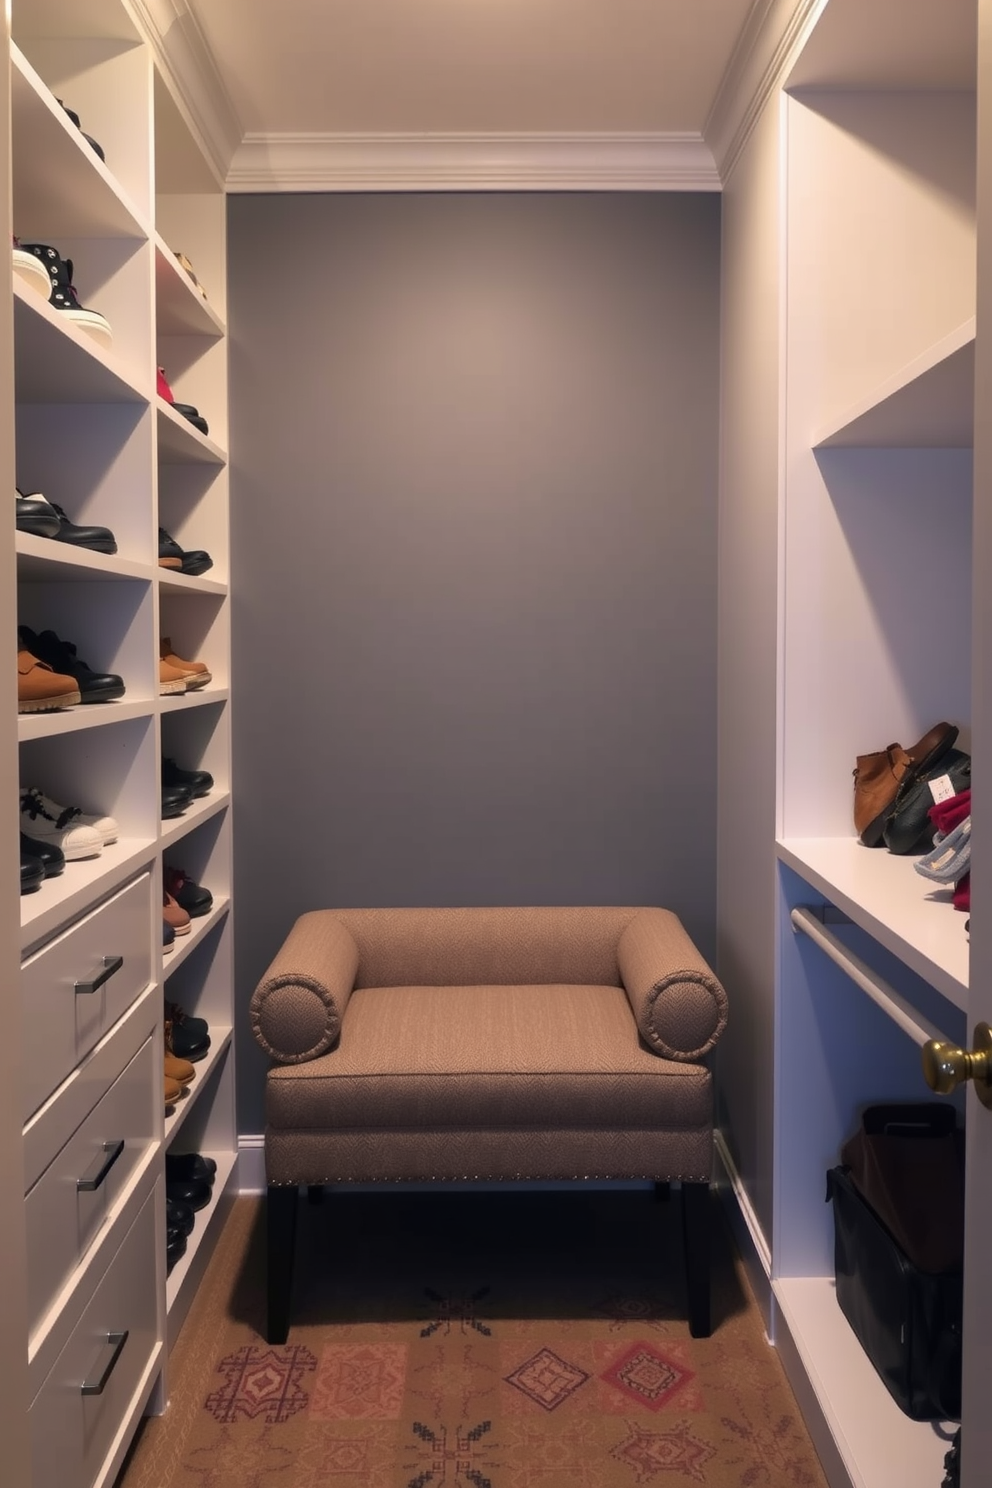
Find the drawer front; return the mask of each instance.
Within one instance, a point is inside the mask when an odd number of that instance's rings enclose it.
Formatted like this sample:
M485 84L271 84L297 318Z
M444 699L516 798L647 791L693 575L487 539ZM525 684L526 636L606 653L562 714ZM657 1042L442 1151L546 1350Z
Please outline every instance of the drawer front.
M146 872L39 950L22 965L24 1117L26 1121L117 1020L148 983L152 975L150 929L152 922L151 875Z
M153 1041L149 1038L27 1194L25 1201L28 1260L29 1329L33 1334L45 1311L106 1222L139 1162L154 1142L160 1080L156 1080Z
M29 1409L32 1458L32 1488L90 1488L107 1456L157 1342L157 1300L155 1254L155 1201L152 1193L143 1206L70 1337Z

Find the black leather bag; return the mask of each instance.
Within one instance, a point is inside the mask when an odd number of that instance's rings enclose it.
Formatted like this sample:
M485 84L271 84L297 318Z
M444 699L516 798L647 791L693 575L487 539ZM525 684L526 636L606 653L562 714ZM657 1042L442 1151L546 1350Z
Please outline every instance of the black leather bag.
M955 793L971 787L971 756L952 747L922 775L911 780L898 791L883 826L883 840L886 847L895 854L906 855L927 852L933 845L935 830L927 815L934 802L929 783L945 775L949 777Z
M843 1151L854 1162L829 1170L827 1196L833 1203L837 1301L874 1367L902 1411L915 1420L960 1420L963 1287L963 1197L962 1134L956 1130L954 1108L929 1102L904 1106L876 1106L866 1110L861 1130ZM946 1234L933 1231L932 1220L941 1203L920 1202L928 1192L927 1173L937 1173L948 1220ZM856 1177L873 1191L890 1221L887 1225L856 1184ZM913 1146L917 1143L921 1164L913 1183ZM917 1260L944 1268L927 1271ZM906 1246L917 1254L916 1261L907 1254Z

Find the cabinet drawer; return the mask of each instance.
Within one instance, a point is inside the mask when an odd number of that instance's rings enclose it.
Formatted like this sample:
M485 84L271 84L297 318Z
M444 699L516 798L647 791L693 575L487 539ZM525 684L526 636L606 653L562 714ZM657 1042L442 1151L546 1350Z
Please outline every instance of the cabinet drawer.
M149 1038L27 1194L25 1204L28 1263L29 1328L32 1334L57 1292L76 1267L111 1212L138 1163L154 1141L160 1080L156 1080L153 1041Z
M32 1488L90 1488L109 1452L157 1343L157 1299L155 1253L155 1193L146 1201L96 1289L93 1296L29 1409L32 1458Z
M48 1097L150 982L152 972L150 927L152 923L151 875L146 872L36 952L22 967L24 1116L25 1121Z

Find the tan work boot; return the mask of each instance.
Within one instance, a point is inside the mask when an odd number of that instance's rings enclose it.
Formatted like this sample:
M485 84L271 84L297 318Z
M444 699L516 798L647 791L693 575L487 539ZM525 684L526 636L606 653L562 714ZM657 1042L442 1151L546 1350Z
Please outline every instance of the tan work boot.
M39 660L23 647L19 647L17 659L18 673L18 713L30 713L55 710L81 703L81 694L78 683L75 678L55 672L50 666Z
M179 1058L172 1053L172 1025L170 1020L165 1021L165 1049L164 1070L166 1078L174 1080L181 1086L187 1085L195 1078L196 1072L192 1063L187 1060Z
M187 661L174 654L170 639L166 637L160 641L160 661L172 668L183 677L187 690L194 690L206 685L212 680L212 675L204 662L198 661Z
M164 1079L164 1094L166 1113L181 1099L184 1093L184 1087L177 1081L166 1075Z
M184 673L164 660L160 659L159 671L160 675L160 695L182 694L187 691L186 677Z

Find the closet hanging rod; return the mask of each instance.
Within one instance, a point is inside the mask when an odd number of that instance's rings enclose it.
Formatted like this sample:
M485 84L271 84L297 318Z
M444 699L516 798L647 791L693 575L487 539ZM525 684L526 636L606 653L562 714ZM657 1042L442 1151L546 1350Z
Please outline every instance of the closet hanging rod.
M805 907L792 908L791 919L793 926L811 939L920 1047L932 1039L948 1042L947 1036L913 1007L911 1003L872 970L865 961L847 947L827 929L817 916L816 911Z

